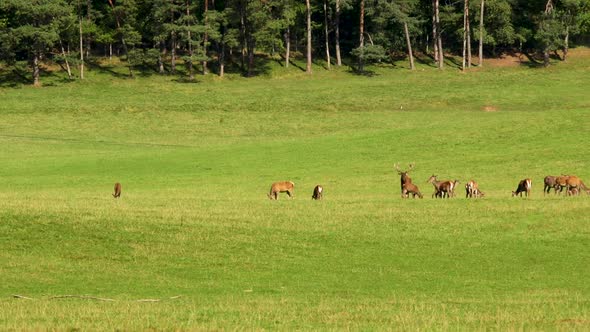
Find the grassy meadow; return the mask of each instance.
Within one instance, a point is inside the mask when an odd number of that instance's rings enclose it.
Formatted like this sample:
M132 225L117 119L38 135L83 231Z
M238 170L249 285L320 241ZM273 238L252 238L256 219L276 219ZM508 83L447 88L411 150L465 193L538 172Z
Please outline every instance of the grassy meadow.
M90 68L85 81L66 82L59 71L45 77L43 88L0 85L0 330L236 330L484 330L590 330L590 196L568 197L542 194L544 175L575 174L590 184L590 50L574 50L567 63L558 63L546 69L519 66L475 68L464 74L452 67L441 72L423 65L416 71L374 66L372 76L356 76L345 69L328 72L318 67L311 79L297 69L271 68L270 73L254 78L201 76L192 84L171 76L141 75L134 79L119 78L125 67ZM423 200L402 200L394 162L405 168L412 161L417 165L410 174L425 196ZM433 187L425 182L431 174L462 181L453 200L432 200ZM295 198L270 201L266 196L272 181L295 181ZM487 197L476 200L465 200L463 186L469 179L476 179ZM534 181L530 198L511 198L511 192L525 176ZM324 201L311 201L312 188L319 183L325 187ZM113 183L120 181L123 187L121 199L112 199Z

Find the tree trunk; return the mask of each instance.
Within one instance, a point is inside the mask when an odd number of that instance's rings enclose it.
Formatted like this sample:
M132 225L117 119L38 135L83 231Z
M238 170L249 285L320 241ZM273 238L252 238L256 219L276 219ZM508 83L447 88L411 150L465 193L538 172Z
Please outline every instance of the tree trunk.
M163 59L163 54L165 57L166 51L166 47L164 42L162 40L160 43L160 51L158 57L158 63L159 73L164 75L165 71Z
M411 42L407 22L404 22L404 31L405 33L408 50L408 54L410 63L410 69L413 70L415 69Z
M84 59L83 40L82 20L81 16L80 15L79 24L79 34L80 54L80 79L83 80L84 78Z
M174 74L176 71L176 35L175 31L171 31L171 67L170 71ZM174 11L175 10L171 8L170 14L171 16L171 22L174 22L175 18Z
M340 0L336 0L335 24L335 47L337 66L341 66L342 65L340 49L340 44L339 40L340 36L339 26L340 18Z
M171 73L175 73L176 71L176 35L174 31L172 31L171 34Z
M203 53L205 57L207 56L207 52L208 34L207 30L208 28L208 4L209 0L204 0L204 21L205 29L203 39ZM202 60L202 65L203 75L206 75L208 72L207 64L207 60Z
M564 39L563 56L563 61L566 61L569 49L569 26L566 26L566 31Z
M462 70L463 72L466 68L466 58L467 38L467 12L468 0L464 0L464 13L463 18L464 22L463 35L463 39L462 58Z
M306 71L309 75L310 74L312 73L312 67L311 69L312 61L312 52L311 25L311 11L310 0L306 0L306 8L307 24L306 28L307 36L307 58Z
M444 65L444 53L442 45L442 37L440 21L439 10L439 0L435 0L435 14L436 18L437 38L437 43L438 49L439 61L438 65L439 69L443 69Z
M112 43L109 43L109 64L112 60L112 56L113 52Z
M433 51L433 57L436 64L438 64L439 60L438 47L438 40L437 36L438 36L436 20L436 0L432 0L432 31Z
M39 56L37 52L35 52L33 58L33 84L35 87L39 87L41 86L40 79L39 57Z
M359 34L359 47L361 50L361 56L359 57L359 61L358 65L360 73L361 72L363 72L364 68L364 63L363 58L362 51L364 47L364 20L365 4L364 0L360 0L360 13Z
M62 55L64 58L65 63L68 76L69 79L72 79L71 67L70 67L65 50L63 46L62 40L60 39L59 41L62 53Z
M116 25L119 32L121 32L121 40L124 52L127 57L129 72L131 78L135 77L134 76L132 69L132 65L129 57L128 50L125 39L121 30L121 26L119 17L117 15L113 15L115 16ZM109 4L114 11L114 5L112 0L108 0Z
M192 40L189 21L188 19L186 20L187 30L188 43L189 59L188 63L189 71L189 80L194 80L193 61L193 55ZM187 17L190 17L190 4L189 0L186 0L185 5L186 3L186 13Z
M65 63L68 76L69 79L72 79L71 69L69 65L69 61L67 59L64 47L63 46L62 41L60 38L59 42L61 49L62 55L64 58Z
M330 52L329 49L329 37L328 22L327 1L328 0L324 0L324 16L325 36L326 57L327 61L327 70L331 70Z
M467 67L470 68L472 64L471 40L470 21L469 4L469 0L465 0L466 4L465 10L466 12L466 36L467 42L466 40L467 48Z
M91 21L91 0L87 0L86 2L87 8L87 14L86 18L89 24ZM86 58L89 58L90 54L91 42L90 38L87 37L86 40Z
M548 67L550 65L549 50L549 45L545 45L543 54L544 58L544 67ZM552 13L553 9L553 5L552 0L548 0L546 4L545 13L545 20Z
M285 68L287 68L289 67L290 55L290 29L288 26L285 33L285 43L286 47L285 54Z
M219 77L224 77L224 69L225 51L225 44L223 41L221 44L221 50L218 55L219 67Z
M481 0L480 14L479 41L479 62L478 66L482 67L483 65L483 39L484 19L484 0Z
M241 66L243 71L245 71L245 60L246 34L245 15L245 11L244 4L240 2L240 44L241 62Z

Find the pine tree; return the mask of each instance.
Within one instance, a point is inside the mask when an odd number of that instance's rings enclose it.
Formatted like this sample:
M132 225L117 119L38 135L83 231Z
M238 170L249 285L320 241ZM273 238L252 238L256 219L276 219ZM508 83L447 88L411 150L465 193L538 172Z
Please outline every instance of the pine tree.
M32 1L10 0L3 0L0 9L6 13L9 19L1 33L4 35L0 38L8 43L4 47L10 47L13 52L20 51L27 52L32 69L33 86L41 86L40 77L40 64L41 60L45 55L59 40L60 26L59 22L63 19L72 14L72 8L63 0L42 0Z

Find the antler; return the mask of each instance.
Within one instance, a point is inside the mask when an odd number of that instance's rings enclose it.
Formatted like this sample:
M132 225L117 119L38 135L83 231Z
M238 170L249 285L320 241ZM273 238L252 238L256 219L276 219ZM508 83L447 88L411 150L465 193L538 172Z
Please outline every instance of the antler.
M395 162L394 167L398 172L402 172L401 171L399 168L398 164L396 163Z
M409 166L408 172L412 170L414 168L415 164L416 163L410 163Z

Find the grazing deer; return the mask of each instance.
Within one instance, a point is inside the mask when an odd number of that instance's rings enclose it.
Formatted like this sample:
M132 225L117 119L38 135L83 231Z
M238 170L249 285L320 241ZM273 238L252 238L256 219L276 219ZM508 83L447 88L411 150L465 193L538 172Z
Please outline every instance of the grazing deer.
M568 179L570 176L568 175L564 175L562 174L561 176L555 177L555 182L554 189L555 187L555 192L560 194L564 191L562 190L567 187L567 183ZM559 188L559 193L558 191Z
M520 181L516 190L512 192L512 197L516 196L518 195L522 197L522 193L524 192L527 198L530 194L531 189L532 185L531 180L530 178L527 178Z
M414 168L415 164L413 163L409 164L409 169L405 171L402 171L399 167L397 163L393 165L399 175L401 176L400 179L400 187L403 195L404 186L405 184L412 183L412 181L408 173Z
M270 192L268 195L269 199L274 200L272 199L277 200L278 198L278 194L283 192L287 193L289 197L293 198L294 192L294 183L290 181L286 181L284 182L276 182L271 185Z
M550 191L553 187L554 191L554 194L557 193L557 183L556 181L557 177L555 176L546 176L544 179L544 195L551 192Z
M579 194L581 190L583 190L588 194L590 194L590 190L583 182L579 177L575 176L569 176L566 181L566 187L568 194L572 195L568 192L573 191L577 195Z
M312 198L312 199L317 200L321 200L323 197L323 187L320 185L316 185L313 191Z
M435 191L432 196L434 198L436 197L441 198L445 198L454 197L454 190L456 186L459 182L458 180L450 181L437 181L437 175L432 175L426 182L434 185Z
M402 198L409 198L409 194L412 194L414 199L417 195L422 200L423 196L420 192L418 187L415 185L411 183L407 183L402 186Z
M478 184L475 180L471 180L465 185L466 193L466 198L474 198L483 197L486 195L481 191L479 189Z
M118 181L114 186L114 192L113 197L115 198L119 198L121 194L121 185Z

